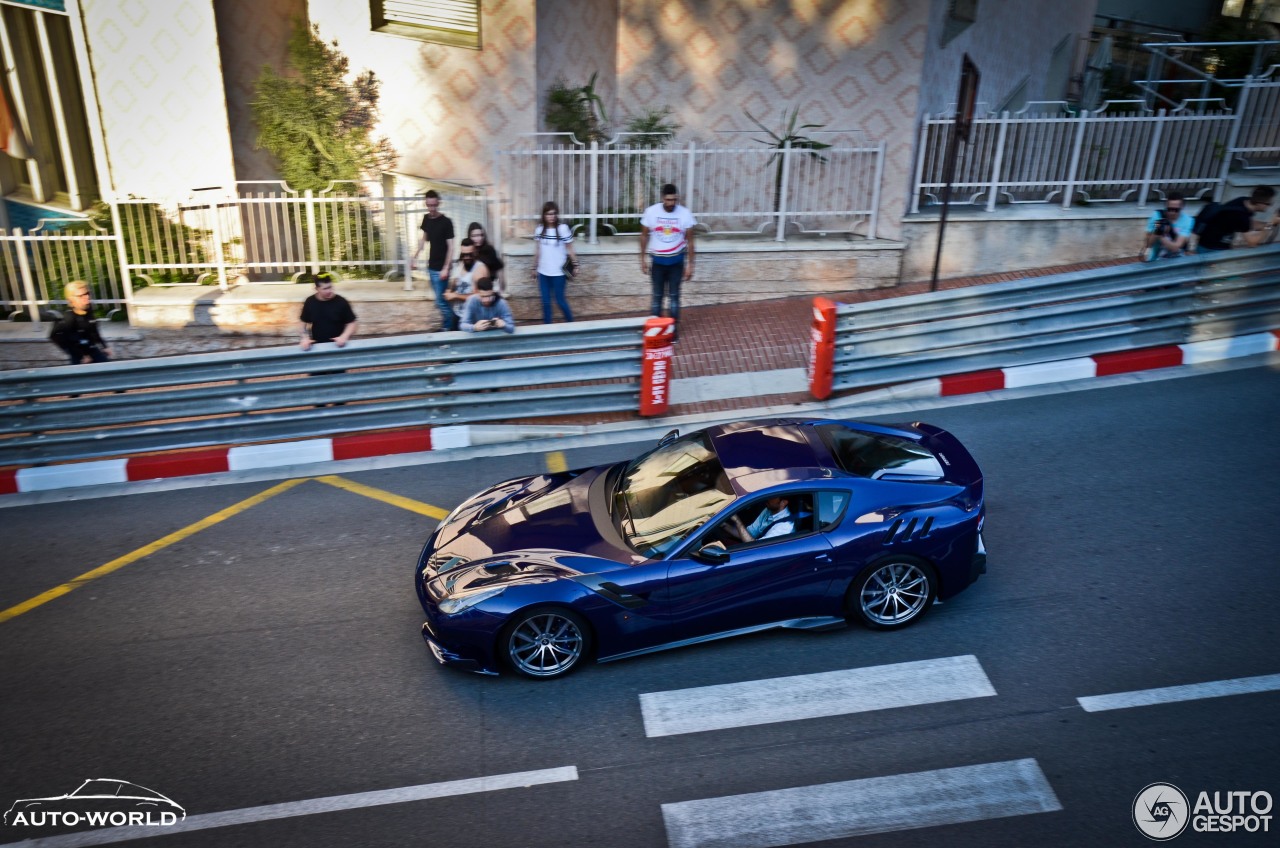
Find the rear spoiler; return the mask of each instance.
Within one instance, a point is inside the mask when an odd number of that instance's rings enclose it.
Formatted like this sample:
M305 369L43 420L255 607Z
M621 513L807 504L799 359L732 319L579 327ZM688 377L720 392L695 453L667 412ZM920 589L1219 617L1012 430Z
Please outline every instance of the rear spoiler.
M909 426L923 435L921 443L935 454L943 465L945 477L948 481L965 486L982 485L982 472L977 463L956 437L944 429L928 424L917 422Z

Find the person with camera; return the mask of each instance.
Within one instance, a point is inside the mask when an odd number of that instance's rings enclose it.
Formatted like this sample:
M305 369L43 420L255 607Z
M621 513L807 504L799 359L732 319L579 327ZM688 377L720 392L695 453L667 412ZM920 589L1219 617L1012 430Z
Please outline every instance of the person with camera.
M1159 258L1172 258L1186 255L1195 220L1185 212L1185 198L1178 191L1167 194L1165 208L1155 211L1147 222L1145 243L1141 257L1142 261L1153 261Z

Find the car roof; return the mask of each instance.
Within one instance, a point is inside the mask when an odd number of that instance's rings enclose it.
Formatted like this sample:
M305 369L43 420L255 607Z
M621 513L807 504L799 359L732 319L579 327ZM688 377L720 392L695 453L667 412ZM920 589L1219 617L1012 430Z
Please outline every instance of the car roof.
M814 430L814 425L835 424L854 430L913 438L917 435L898 427L828 419L755 419L712 427L707 430L725 472L737 495L746 496L783 484L842 478L848 483L851 477L846 471L828 466L830 455ZM860 483L871 482L861 478L856 478Z

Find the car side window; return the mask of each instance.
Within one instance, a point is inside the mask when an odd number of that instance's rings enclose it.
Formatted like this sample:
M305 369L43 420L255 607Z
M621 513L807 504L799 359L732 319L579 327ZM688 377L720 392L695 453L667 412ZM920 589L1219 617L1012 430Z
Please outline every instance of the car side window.
M829 530L838 524L848 506L850 499L850 493L841 491L825 491L817 493L817 518L820 530L825 531Z
M787 496L785 503L771 499L758 499L740 508L710 530L702 540L702 545L719 542L730 550L766 542L771 542L812 532L814 528L814 516L811 496L807 494Z

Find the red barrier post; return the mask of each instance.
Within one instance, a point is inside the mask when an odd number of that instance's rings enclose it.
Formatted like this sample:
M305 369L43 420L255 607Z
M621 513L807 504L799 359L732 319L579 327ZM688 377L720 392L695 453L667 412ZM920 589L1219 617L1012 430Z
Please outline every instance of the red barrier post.
M670 375L675 321L668 317L651 317L646 321L643 340L643 357L640 390L640 416L652 416L665 414L669 406Z
M808 376L811 394L818 400L824 400L832 395L837 304L821 296L814 299Z

